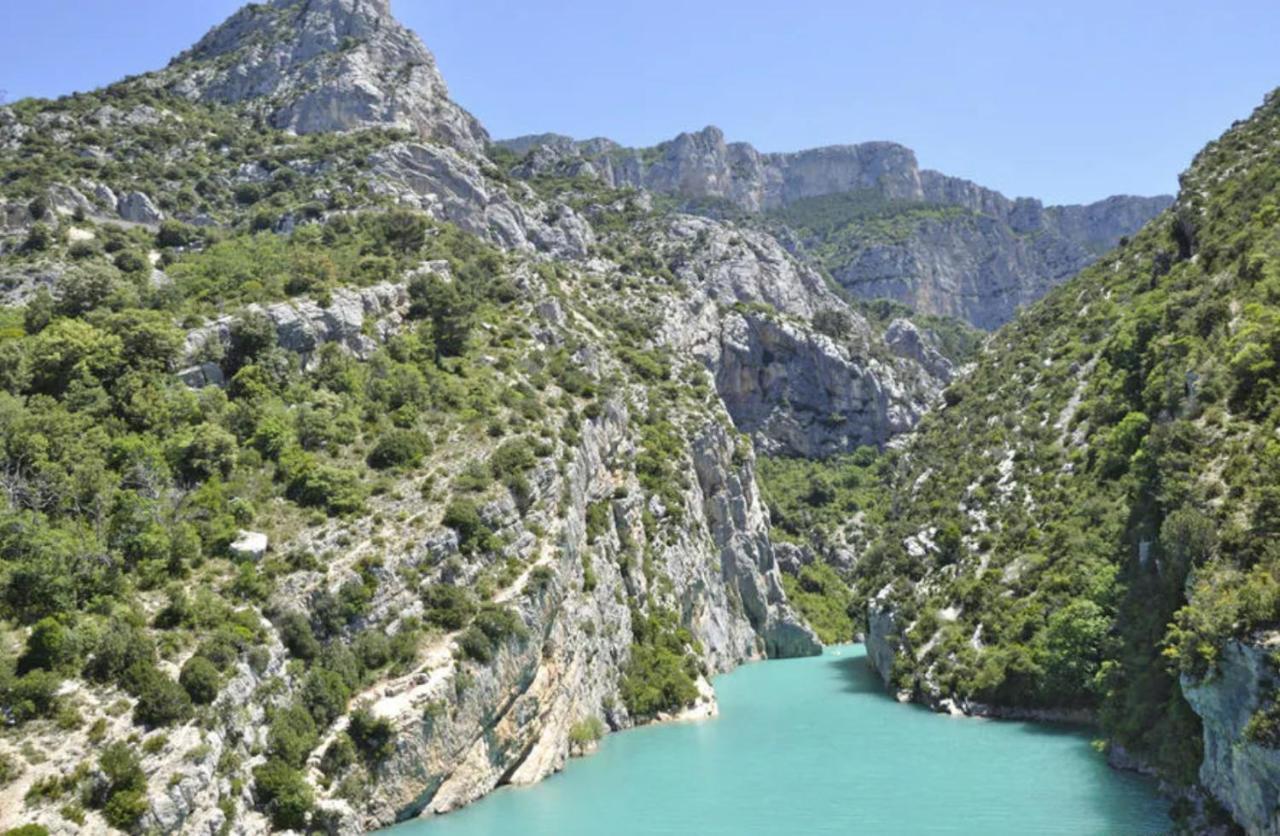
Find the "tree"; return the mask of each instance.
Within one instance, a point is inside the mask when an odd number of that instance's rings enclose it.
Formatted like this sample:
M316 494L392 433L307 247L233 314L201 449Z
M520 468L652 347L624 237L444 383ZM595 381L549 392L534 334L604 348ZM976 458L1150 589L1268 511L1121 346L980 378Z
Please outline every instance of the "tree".
M294 657L305 660L312 660L320 653L321 647L312 630L309 620L299 611L289 611L280 616L277 626L282 642Z
M121 366L123 358L123 344L119 337L80 320L57 319L32 339L29 353L33 389L46 394L61 394L72 380L84 377L96 381L110 380Z
M819 332L837 340L843 338L852 330L853 324L852 317L845 311L834 309L824 309L817 312L813 318L814 328Z
M52 295L47 288L42 286L28 300L24 310L23 323L25 332L30 335L37 334L45 328L53 318L56 306Z
M448 281L433 273L416 275L409 283L410 316L416 318L429 318L431 325L431 334L437 357L457 356L465 353L470 333L474 324L476 304L473 298L458 287L456 282Z
M376 469L386 469L396 467L412 467L419 463L428 446L422 434L411 430L393 429L379 437L377 441L367 457L367 464Z
M251 310L246 312L230 327L230 345L227 357L229 371L233 374L242 367L251 363L277 344L277 334L274 325L266 315L260 312Z
M1059 705L1091 704L1100 694L1101 686L1098 678L1104 656L1105 642L1111 626L1111 619L1099 605L1087 599L1074 599L1051 614L1038 644L1037 663L1044 672L1043 692L1046 700Z
M46 225L42 223L36 223L29 229L27 237L22 246L23 251L30 253L46 251L55 242L56 238L52 230Z
M327 726L345 711L351 692L342 676L336 672L317 666L310 671L303 683L301 699L318 725Z
M471 595L465 588L447 584L434 584L424 591L425 620L429 623L447 630L457 630L467 626L477 609L475 602Z
M385 213L380 219L379 236L387 248L402 255L409 255L420 251L425 244L428 227L428 222L422 214L404 210L396 210Z
M148 371L159 372L168 370L178 357L183 348L185 337L182 331L173 324L171 316L163 312L131 309L110 316L105 321L106 328L121 339L123 350L123 359L131 368Z
M216 476L225 477L230 474L236 460L238 445L235 436L215 424L203 423L197 427L183 449L182 464L184 475L193 480L199 481Z
M482 518L475 502L466 498L455 498L447 505L442 521L443 525L454 530L458 534L460 551L467 554L488 550L492 545L492 531Z

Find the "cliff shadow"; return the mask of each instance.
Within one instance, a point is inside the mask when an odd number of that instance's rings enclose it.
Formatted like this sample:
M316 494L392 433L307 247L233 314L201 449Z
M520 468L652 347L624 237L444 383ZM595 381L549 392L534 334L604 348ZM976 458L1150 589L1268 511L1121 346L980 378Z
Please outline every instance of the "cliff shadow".
M842 680L842 690L848 693L887 695L885 686L865 655L832 658L831 664L835 668Z

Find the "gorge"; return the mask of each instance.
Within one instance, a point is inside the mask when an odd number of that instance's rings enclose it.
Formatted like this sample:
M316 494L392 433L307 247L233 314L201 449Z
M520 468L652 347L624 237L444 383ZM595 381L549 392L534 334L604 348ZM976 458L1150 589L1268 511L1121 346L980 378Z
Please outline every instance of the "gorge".
M13 833L363 833L421 817L401 833L494 828L530 814L546 829L592 826L590 801L636 779L677 805L663 827L733 828L730 809L791 786L792 821L929 828L958 808L989 833L1033 823L1047 832L1159 832L1170 823L1195 832L1280 833L1280 720L1274 650L1280 614L1280 445L1279 101L1273 96L1194 159L1177 198L1117 196L1083 206L1046 206L922 168L908 148L885 141L768 155L709 128L645 150L548 134L500 142L451 97L431 54L383 0L273 0L247 5L163 68L86 93L0 106L0 774L0 826ZM673 787L675 762L738 767L731 785ZM940 805L915 807L901 794L913 771L933 778ZM956 719L940 714L1083 721L1088 731ZM600 743L605 734L715 713L719 690L724 714L715 722L654 728ZM534 785L600 746L604 752L525 795L496 788ZM651 765L643 775L618 771L631 756Z

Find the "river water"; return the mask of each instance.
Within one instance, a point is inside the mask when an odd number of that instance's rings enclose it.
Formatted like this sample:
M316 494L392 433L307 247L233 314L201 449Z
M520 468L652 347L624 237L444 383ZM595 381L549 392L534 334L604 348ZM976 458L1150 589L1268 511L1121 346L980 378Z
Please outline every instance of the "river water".
M704 722L652 726L606 737L596 755L570 762L564 771L531 788L502 788L476 804L452 814L403 824L385 832L394 836L584 836L810 834L1158 834L1169 831L1168 806L1148 779L1111 770L1091 745L1088 732L1037 724L949 717L893 701L884 692L866 660L862 646L840 646L819 657L751 664L716 680L721 716Z

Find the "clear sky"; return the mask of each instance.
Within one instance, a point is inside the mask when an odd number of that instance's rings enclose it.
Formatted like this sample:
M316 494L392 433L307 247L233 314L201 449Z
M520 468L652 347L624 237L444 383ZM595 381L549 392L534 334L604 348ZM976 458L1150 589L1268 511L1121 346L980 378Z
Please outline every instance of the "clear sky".
M634 145L651 144L710 123L767 151L878 139L897 140L915 149L923 166L970 178L1013 195L1032 195L1054 202L1088 201L1113 193L1168 193L1196 150L1258 104L1280 81L1280 4L1272 0L1199 0L1043 2L1039 0L642 0L393 0L394 10L434 51L456 100L478 115L496 138L549 130L581 137L603 135ZM0 86L12 99L90 89L124 76L160 66L240 5L239 0L0 0Z

